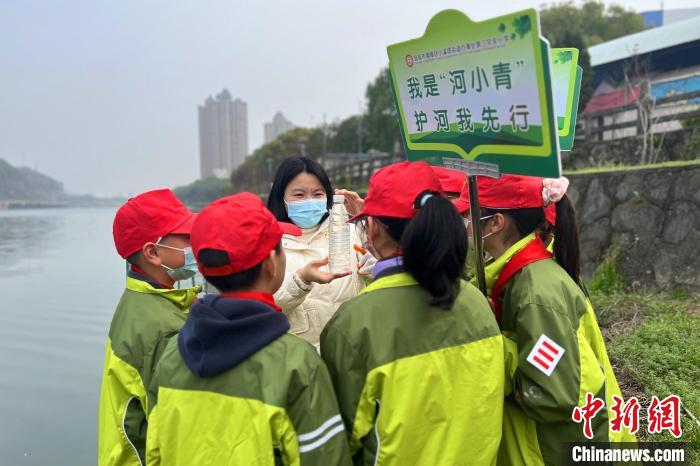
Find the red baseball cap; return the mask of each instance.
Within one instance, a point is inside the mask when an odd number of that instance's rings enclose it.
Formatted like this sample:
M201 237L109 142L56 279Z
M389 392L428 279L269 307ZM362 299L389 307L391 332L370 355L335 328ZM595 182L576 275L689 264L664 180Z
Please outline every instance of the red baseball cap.
M221 276L234 274L249 269L263 261L267 254L278 245L283 234L301 235L301 230L295 225L278 221L275 217L264 205L260 197L248 192L244 192L216 200L204 208L197 217L192 228L191 244L200 272L206 276ZM228 255L229 264L215 267L207 267L199 261L199 252L206 249L222 251Z
M504 174L499 178L477 176L479 205L486 208L499 209L517 209L543 207L542 190L542 178L517 175ZM463 213L470 209L468 180L462 190L459 198L452 201L459 212Z
M444 192L460 193L465 185L467 176L466 173L437 166L431 166L432 169L438 177Z
M137 252L148 242L155 242L160 238L173 234L190 234L195 216L175 195L170 189L161 189L146 192L130 199L117 210L113 224L113 235L116 248L120 256L125 259Z
M426 162L411 162L405 161L386 166L374 173L370 179L368 194L362 211L348 221L354 221L363 216L380 216L409 219L413 218L417 211L414 206L416 202L418 195L427 190L443 194L443 190L437 175Z

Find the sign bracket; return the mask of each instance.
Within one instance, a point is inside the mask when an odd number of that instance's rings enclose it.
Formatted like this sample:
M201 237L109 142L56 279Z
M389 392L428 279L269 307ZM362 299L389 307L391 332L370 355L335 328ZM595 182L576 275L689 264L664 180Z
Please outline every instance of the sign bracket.
M446 168L466 173L468 177L468 183L471 221L476 265L475 271L479 288L484 295L488 297L485 279L485 269L480 218L480 210L478 198L478 185L477 176L484 176L492 178L500 178L500 171L497 164L485 163L453 158L443 158L443 164Z

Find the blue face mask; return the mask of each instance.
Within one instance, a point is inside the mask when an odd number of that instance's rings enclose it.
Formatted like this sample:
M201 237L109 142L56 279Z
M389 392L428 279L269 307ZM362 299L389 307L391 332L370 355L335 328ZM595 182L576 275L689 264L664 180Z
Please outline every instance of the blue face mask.
M174 269L169 267L162 263L161 266L167 269L166 273L175 281L185 280L194 276L198 270L195 258L191 247L187 247L183 249L169 246L157 243L157 246L182 251L184 255L184 266Z
M291 220L299 227L304 229L313 227L319 224L322 218L327 212L327 199L306 199L306 200L286 202L288 215Z

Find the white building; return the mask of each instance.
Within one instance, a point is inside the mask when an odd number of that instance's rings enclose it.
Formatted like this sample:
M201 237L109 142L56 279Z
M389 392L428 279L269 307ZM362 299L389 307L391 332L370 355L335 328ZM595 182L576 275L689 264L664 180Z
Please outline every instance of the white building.
M281 112L277 112L273 118L272 122L264 123L264 143L266 144L275 140L281 135L294 128L294 125L290 121L285 118Z
M214 98L210 97L198 108L199 120L200 162L201 174L203 178L211 176L226 178L242 163L248 154L248 138L247 103L238 98L233 101L229 91L225 89Z

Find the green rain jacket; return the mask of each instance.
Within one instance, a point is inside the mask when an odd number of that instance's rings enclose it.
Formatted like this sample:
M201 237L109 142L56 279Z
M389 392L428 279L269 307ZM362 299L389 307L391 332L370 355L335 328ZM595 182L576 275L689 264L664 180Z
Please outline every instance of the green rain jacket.
M428 305L429 295L410 274L400 271L376 279L355 298L343 304L321 335L321 354L329 369L338 397L342 417L350 434L350 447L356 465L484 465L495 464L501 438L504 377L503 339L487 302L475 287L461 280L457 299L450 311Z
M147 388L150 383L157 363L169 339L176 334L185 321L188 309L196 298L199 287L183 289L167 289L132 271L127 276L126 288L113 316L106 347L98 419L98 466L145 465L146 415L148 409Z
M608 410L601 410L593 420L593 441L605 442L636 441L628 431L614 433L609 431L613 395L622 396L611 366L593 308L583 291L553 259L544 259L528 264L514 275L503 291L500 327L504 337L506 365L506 400L504 410L503 440L499 457L499 464L514 465L562 464L566 452L564 442L585 442L582 425L572 421L573 408L584 405L587 392L605 401ZM505 264L535 237L533 233L518 242L486 267L485 274L489 294Z
M208 295L193 305L188 320L177 337L170 341L160 361L149 395L151 399L146 457L148 466L270 466L274 465L309 466L346 466L351 464L345 431L327 369L311 344L291 334L286 316L263 302L252 299L237 299Z

